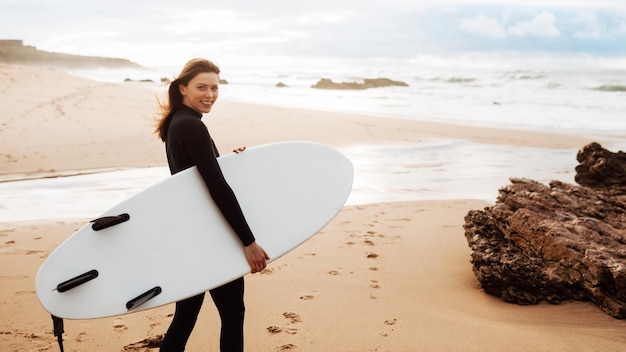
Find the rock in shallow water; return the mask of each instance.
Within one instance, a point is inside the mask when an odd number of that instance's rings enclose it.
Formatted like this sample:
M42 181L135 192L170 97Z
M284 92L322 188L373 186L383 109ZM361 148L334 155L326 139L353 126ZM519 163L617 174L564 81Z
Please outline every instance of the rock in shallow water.
M310 87L320 89L331 89L354 90L361 90L373 88L377 88L393 86L408 87L407 83L400 81L396 81L386 78L364 79L363 83L353 82L342 82L338 83L334 82L330 79L322 78L314 85Z
M591 143L580 150L577 155L577 160L580 164L576 168L576 172L575 181L582 186L589 187L607 193L615 195L626 195L626 153L619 151L615 153L603 148L599 143Z

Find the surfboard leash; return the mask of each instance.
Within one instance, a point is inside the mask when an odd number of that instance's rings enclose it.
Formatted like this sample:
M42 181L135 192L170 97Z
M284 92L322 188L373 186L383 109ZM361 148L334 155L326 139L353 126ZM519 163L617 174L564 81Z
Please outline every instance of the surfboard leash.
M55 338L56 336L58 341L59 347L61 352L64 352L63 341L62 335L64 332L64 323L62 318L57 317L53 315L51 315L53 322L53 331Z

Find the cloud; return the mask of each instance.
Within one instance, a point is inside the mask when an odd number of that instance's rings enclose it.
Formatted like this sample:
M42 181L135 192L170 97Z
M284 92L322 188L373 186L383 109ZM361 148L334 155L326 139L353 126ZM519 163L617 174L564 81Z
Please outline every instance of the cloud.
M514 26L507 28L507 33L515 36L524 37L528 35L543 37L557 37L561 35L559 29L555 26L556 18L554 14L547 12L542 12L529 21L523 21L518 23Z
M475 18L462 20L460 26L461 29L470 33L479 34L487 36L493 38L502 38L506 37L506 33L503 27L499 21L481 14Z
M188 0L184 8L166 0L108 0L86 5L70 0L0 0L3 10L0 14L4 38L23 39L26 44L47 50L103 56L122 56L141 63L173 61L170 57L206 56L215 57L289 56L298 57L384 57L405 58L420 55L448 55L467 52L495 52L500 51L525 52L624 54L626 49L623 44L626 39L626 0L561 0L549 2L538 0L431 0L373 0L351 1L323 0L302 3L285 0L270 0L259 2L232 0L208 4L205 0Z
M579 30L574 32L573 36L580 38L598 38L604 34L605 30L605 25L600 22L595 12L589 11L580 11L577 16L576 21L582 28Z
M549 37L557 37L561 35L560 30L555 26L556 18L554 14L547 12L542 12L529 20L521 21L509 26L508 23L512 18L511 9L506 9L500 17L500 20L481 14L474 18L467 19L463 19L460 25L460 29L470 33L482 35L492 38L504 38L508 36L524 37L528 36ZM581 16L580 22L584 22L587 28L596 28L598 25L596 18L588 14Z
M465 19L461 20L460 29L469 33L482 35L491 38L505 38L510 36L519 37L533 36L540 37L557 37L561 36L561 32L556 26L556 16L549 12L541 12L528 20L524 20L508 25L512 17L512 11L508 9L502 13L499 19L481 14L473 18ZM597 19L592 12L580 13L578 20L587 31L579 33L596 33L600 27Z

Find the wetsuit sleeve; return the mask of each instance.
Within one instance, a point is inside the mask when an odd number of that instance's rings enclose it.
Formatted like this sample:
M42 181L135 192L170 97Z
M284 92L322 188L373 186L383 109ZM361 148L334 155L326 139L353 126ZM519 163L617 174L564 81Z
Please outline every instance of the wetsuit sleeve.
M227 183L219 166L210 135L205 125L199 120L194 120L190 119L180 126L180 132L185 135L184 145L200 173L213 199L225 218L237 234L244 246L252 244L255 240L252 232L244 216L240 206L232 189Z

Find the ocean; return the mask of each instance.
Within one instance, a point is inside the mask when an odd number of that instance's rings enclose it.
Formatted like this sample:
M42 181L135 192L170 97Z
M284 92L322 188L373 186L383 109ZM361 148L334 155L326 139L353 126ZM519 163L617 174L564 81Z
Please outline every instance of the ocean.
M614 151L626 149L626 69L611 67L549 67L511 68L505 65L426 65L422 62L391 62L383 61L364 63L340 61L284 63L253 67L222 65L222 78L229 82L221 86L220 99L307 109L347 112L415 120L445 122L477 126L506 128L512 130L533 130L586 136L590 139L600 136L612 144L604 146ZM574 183L577 149L554 149L490 145L460 140L441 140L433 143L409 145L354 145L341 149L355 164L355 185L348 204L420 200L461 199L481 199L491 203L496 199L499 188L507 184L509 177L525 177L546 183L553 179ZM69 177L0 183L0 222L51 219L81 219L94 217L118 202L168 176L166 167L101 172ZM107 82L151 80L142 84L157 90L164 90L161 78L175 78L179 66L146 69L69 71L76 75ZM405 82L409 87L389 87L364 90L323 90L310 88L322 77L338 82L360 82L367 78L381 77Z
M425 121L451 122L469 125L578 133L626 133L626 67L579 67L568 65L563 68L554 67L555 63L546 64L546 69L539 65L524 69L490 65L466 64L460 67L380 60L380 62L359 65L350 61L324 61L325 65L290 64L285 66L278 64L251 68L246 66L222 67L222 76L228 83L221 86L220 99L225 99L298 108L360 113ZM108 82L121 82L125 79L154 81L155 88L162 88L161 78L174 78L181 67L160 67L143 70L100 70L72 71L77 75ZM322 78L331 79L335 82L361 82L365 79L383 77L407 83L409 87L388 87L363 90L327 90L310 88ZM281 82L285 87L277 87Z

